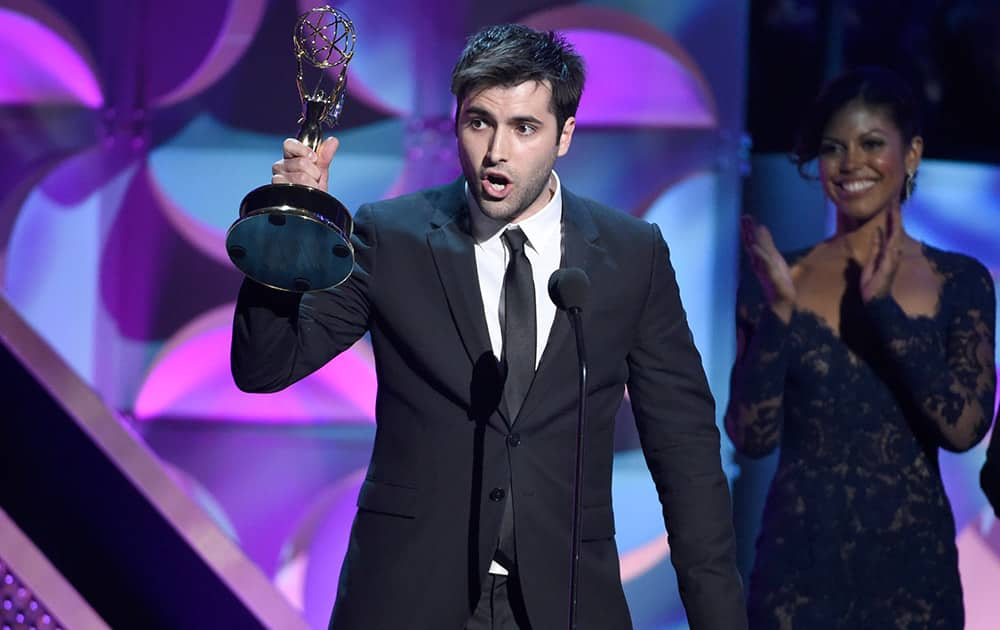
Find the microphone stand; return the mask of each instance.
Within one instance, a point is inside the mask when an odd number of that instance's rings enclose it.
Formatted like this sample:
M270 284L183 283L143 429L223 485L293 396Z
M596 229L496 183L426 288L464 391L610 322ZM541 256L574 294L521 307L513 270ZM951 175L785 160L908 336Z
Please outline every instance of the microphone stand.
M567 311L575 336L579 367L579 385L575 464L572 530L572 556L570 576L569 630L576 630L580 548L581 544L581 525L584 427L586 392L587 368L580 307L571 307Z

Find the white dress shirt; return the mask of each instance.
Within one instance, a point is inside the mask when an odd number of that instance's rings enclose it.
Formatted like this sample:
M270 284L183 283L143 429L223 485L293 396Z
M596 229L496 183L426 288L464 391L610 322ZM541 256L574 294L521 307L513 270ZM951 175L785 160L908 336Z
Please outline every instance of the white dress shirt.
M518 223L506 223L494 220L482 213L466 184L466 195L470 212L478 277L492 349L496 357L502 357L501 295L509 254L501 238L502 231L514 227L520 227L527 238L525 253L531 264L535 290L536 322L537 333L535 363L537 367L546 344L557 311L548 294L548 279L558 269L561 261L561 226L562 210L561 187L558 175L553 171L554 192L549 202L536 214Z

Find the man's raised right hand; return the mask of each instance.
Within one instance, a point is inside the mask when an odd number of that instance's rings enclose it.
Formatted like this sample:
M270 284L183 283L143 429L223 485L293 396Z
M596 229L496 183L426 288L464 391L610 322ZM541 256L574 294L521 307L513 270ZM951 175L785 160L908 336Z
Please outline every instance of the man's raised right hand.
M327 192L330 165L339 145L339 140L332 136L325 139L316 152L294 138L288 138L283 143L283 158L272 165L272 184L291 183L308 186Z

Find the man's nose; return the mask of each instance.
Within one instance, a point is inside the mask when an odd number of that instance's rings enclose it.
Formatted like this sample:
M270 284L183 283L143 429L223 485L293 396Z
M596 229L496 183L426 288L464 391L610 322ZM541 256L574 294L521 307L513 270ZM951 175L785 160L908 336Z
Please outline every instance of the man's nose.
M487 159L490 163L506 162L508 158L507 154L509 141L505 132L501 129L496 129L492 135L488 146Z

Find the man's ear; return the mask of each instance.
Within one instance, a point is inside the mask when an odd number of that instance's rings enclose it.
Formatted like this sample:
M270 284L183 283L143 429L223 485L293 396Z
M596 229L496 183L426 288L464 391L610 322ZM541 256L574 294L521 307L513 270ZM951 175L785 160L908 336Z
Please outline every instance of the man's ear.
M558 139L558 149L557 156L564 156L569 150L571 143L573 134L575 130L575 117L570 117L566 119Z

